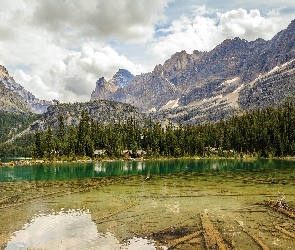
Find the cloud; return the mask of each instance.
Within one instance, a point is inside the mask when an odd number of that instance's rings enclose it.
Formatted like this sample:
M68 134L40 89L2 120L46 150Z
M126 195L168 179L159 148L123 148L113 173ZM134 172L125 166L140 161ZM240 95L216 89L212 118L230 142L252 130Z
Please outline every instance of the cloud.
M31 21L34 26L45 28L55 34L55 38L71 38L78 41L91 38L96 40L105 41L111 39L133 42L142 42L153 37L154 31L154 25L165 20L163 13L165 8L171 0L151 0L147 1L139 0L87 0L83 1L77 0L69 0L63 1L57 0L45 1L31 0L35 6Z
M153 37L155 30L155 25L165 21L164 11L171 0L151 0L147 1L139 0L87 0L83 1L77 0L52 0L48 1L30 0L1 0L1 5L6 7L0 9L0 63L8 68L11 75L22 85L40 99L50 99L58 97L59 101L88 101L92 90L94 89L96 80L101 77L111 78L119 68L125 68L136 74L146 71L143 66L134 63L122 54L118 54L108 43L114 41L119 41L130 46L134 43L144 42Z
M58 93L50 90L50 88L44 84L39 76L34 75L32 76L27 74L22 70L16 70L14 76L15 80L20 84L27 90L29 91L33 94L40 99L45 99L50 100L57 99L58 97Z
M233 10L225 13L220 16L219 30L223 36L229 38L238 37L243 38L247 40L254 40L260 37L261 38L269 40L277 33L278 29L278 25L274 21L272 17L262 17L259 10L252 10L248 13L243 9L239 9L237 10Z
M70 102L71 100L84 101L89 101L91 93L95 87L95 83L99 77L103 76L107 79L109 79L121 68L127 69L134 74L138 74L144 71L143 66L135 64L124 56L119 54L113 49L109 47L105 47L100 50L96 50L89 46L84 46L80 52L70 52L64 60L53 65L50 71L51 77L52 87L59 89L59 100L66 102Z
M224 13L219 13L215 10L206 8L205 4L201 6L196 6L192 16L183 15L177 20L173 21L170 27L161 30L165 35L154 41L151 45L150 51L154 55L163 60L168 58L177 51L186 50L189 54L194 50L207 51L211 50L225 39L230 38L239 37L250 41L259 38L270 39L282 28L277 25L279 19L278 14L279 10L272 10L266 17L262 16L259 10L252 10L249 12L243 9L232 10Z

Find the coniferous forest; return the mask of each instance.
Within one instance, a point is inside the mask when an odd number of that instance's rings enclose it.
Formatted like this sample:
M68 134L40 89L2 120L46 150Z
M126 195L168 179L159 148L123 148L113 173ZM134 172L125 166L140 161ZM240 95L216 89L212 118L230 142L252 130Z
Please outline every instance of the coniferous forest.
M239 116L235 116L226 121L222 120L216 123L208 123L197 125L184 125L180 122L176 125L169 122L164 126L159 123L147 120L144 125L140 125L136 120L131 117L126 120L111 124L103 124L96 120L91 120L87 112L82 111L78 126L65 128L62 116L59 117L59 127L53 131L49 125L46 132L36 131L34 136L31 153L34 158L41 158L52 159L60 157L93 157L95 149L102 153L101 157L122 157L122 153L126 150L132 151L135 158L138 150L144 150L147 157L173 157L196 156L209 156L213 154L226 157L248 155L264 157L274 157L295 156L295 107L291 102L282 107L265 109L247 113Z
M0 114L0 157L21 156L31 156L31 148L34 141L34 134L27 134L21 137L14 139L12 143L4 143L13 137L17 134L22 132L29 127L30 124L35 121L42 116L38 114L14 114L8 113L1 111Z

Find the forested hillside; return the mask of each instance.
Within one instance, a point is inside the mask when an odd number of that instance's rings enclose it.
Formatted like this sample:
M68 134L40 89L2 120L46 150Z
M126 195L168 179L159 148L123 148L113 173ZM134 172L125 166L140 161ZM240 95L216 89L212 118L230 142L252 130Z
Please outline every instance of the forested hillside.
M109 157L121 157L123 150L127 149L135 153L139 149L143 149L147 152L147 156L158 157L207 156L214 154L221 156L239 156L247 154L265 157L295 156L295 106L291 103L282 107L259 110L239 116L235 116L228 120L215 123L210 123L199 125L183 125L180 123L176 126L170 122L165 126L148 120L144 125L140 125L136 120L130 118L123 122L118 122L106 125L96 120L92 120L87 112L82 111L82 115L78 125L70 127L68 131L65 130L62 116L59 117L59 127L54 133L49 125L46 132L43 133L38 130L35 134L35 141L33 149L34 158L47 158L52 159L61 156L74 157L78 156L81 157L85 156L92 157L95 149L100 149Z
M58 104L50 106L47 111L47 112L42 115L24 115L9 114L2 112L0 115L1 116L0 125L2 124L1 130L0 151L0 157L23 156L31 156L32 146L34 142L33 138L35 130L40 130L41 133L47 130L47 126L51 126L54 134L59 126L59 117L62 116L64 125L66 131L78 125L82 110L87 112L90 118L104 124L114 123L120 121L126 121L128 117L132 117L142 125L146 116L139 112L138 108L128 104L111 101L100 100L91 102L81 103ZM9 143L3 143L9 140Z
M13 144L2 144L12 138L17 134L21 133L23 131L28 128L31 123L35 121L41 117L41 115L31 114L13 114L0 111L0 157L9 156L31 156L31 151L32 143L34 142L34 138L33 134L28 134L19 138L15 140Z
M12 136L21 132L27 128L31 123L35 121L41 117L41 115L31 114L15 114L3 112L0 111L0 143L2 143L6 141L12 137Z

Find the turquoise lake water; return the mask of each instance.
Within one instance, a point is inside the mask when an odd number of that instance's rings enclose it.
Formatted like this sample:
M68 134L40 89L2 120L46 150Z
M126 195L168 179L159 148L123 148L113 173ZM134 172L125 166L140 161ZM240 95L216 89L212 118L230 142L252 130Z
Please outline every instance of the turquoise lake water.
M258 160L212 159L177 159L179 160L113 162L46 164L26 166L0 167L0 249L146 249L191 249L207 249L200 215L206 213L229 249L262 249L251 235L255 235L270 249L294 249L294 239L276 228L281 228L295 234L295 220L272 209L266 204L267 200L283 199L291 207L295 207L295 162L284 160ZM175 241L199 231L199 235L171 247Z
M114 162L75 163L50 164L30 165L24 166L4 167L0 168L0 181L47 180L47 181L76 179L98 177L112 177L136 175L145 175L149 174L156 175L163 175L175 173L190 173L194 172L201 173L213 173L218 174L231 173L249 173L250 175L254 173L259 173L263 176L268 175L275 177L284 171L288 171L290 177L295 176L295 161L279 160L268 160L264 159L252 161L247 161L231 159L202 159L198 160L192 159L186 159L182 160L145 161L134 161L128 162L124 161Z

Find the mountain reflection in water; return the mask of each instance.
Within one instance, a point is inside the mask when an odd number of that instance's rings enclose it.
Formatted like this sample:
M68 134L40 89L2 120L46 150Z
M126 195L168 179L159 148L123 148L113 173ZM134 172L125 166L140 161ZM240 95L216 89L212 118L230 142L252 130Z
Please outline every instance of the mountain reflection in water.
M56 249L60 250L67 249L78 249L113 250L126 249L130 250L135 249L151 250L156 249L148 239L136 238L128 240L128 242L122 244L116 239L114 235L109 232L105 234L98 232L95 224L91 219L91 214L85 210L70 210L68 211L61 211L57 213L53 213L48 215L38 215L29 223L25 225L22 230L16 232L15 234L8 243L6 250L25 249Z

